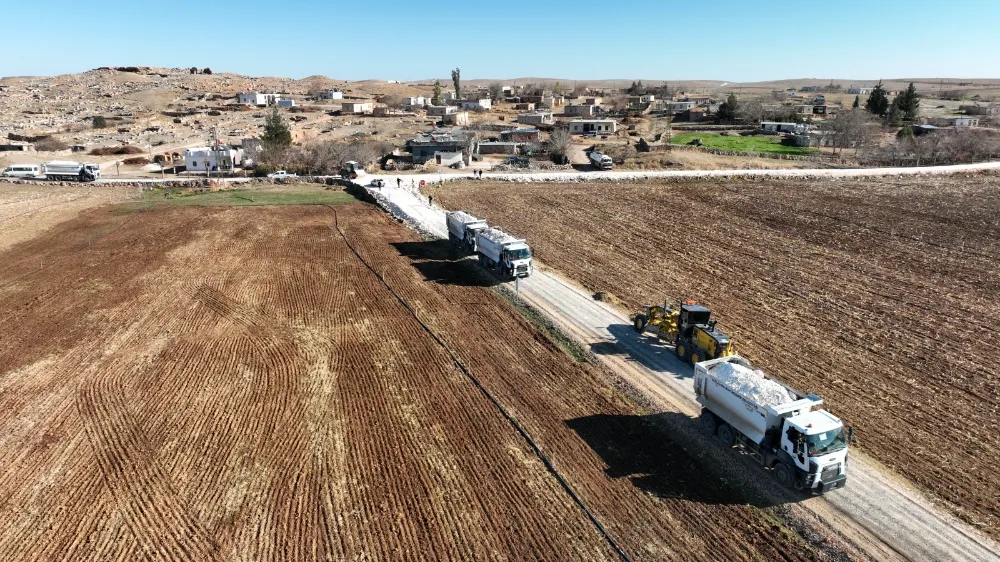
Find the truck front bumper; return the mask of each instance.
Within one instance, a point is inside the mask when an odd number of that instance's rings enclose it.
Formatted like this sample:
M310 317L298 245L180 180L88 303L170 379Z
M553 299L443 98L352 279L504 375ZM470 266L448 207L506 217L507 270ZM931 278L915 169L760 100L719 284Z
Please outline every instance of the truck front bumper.
M829 481L820 482L819 485L812 490L814 494L820 495L836 489L842 488L846 486L847 474L842 474Z

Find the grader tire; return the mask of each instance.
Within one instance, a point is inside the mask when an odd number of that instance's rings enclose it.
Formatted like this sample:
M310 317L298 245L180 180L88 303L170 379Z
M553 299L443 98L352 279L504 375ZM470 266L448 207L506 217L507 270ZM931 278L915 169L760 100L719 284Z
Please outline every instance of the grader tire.
M648 323L648 318L644 315L640 314L635 317L633 325L634 329L641 334L645 329Z

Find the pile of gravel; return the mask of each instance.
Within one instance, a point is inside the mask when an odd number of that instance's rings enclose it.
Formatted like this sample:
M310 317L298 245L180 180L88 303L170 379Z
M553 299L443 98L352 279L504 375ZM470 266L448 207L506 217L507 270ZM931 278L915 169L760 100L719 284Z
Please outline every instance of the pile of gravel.
M501 244L520 240L518 238L496 227L492 227L484 230L479 234L495 244Z
M733 391L761 405L773 407L796 401L797 397L790 393L785 387L774 381L766 378L763 372L737 363L724 362L714 366L709 372L718 382Z

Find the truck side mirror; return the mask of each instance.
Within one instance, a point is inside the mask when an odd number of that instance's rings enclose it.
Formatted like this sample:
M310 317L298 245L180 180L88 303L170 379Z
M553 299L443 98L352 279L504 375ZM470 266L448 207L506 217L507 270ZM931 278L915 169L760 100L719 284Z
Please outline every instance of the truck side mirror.
M855 440L853 426L849 426L848 429L848 442L852 445L853 445L857 442Z

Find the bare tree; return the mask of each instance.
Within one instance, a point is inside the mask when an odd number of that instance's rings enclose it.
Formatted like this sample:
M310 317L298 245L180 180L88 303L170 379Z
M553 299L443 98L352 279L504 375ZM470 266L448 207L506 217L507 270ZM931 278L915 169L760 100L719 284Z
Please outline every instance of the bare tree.
M394 94L386 94L378 98L378 102L383 104L392 109L401 109L403 105L403 99L401 96Z
M572 145L572 135L566 127L560 127L555 129L550 133L547 145L548 149L554 160L556 160L560 163L566 163L566 159Z
M860 109L854 110L843 110L835 117L826 121L824 125L826 129L832 131L834 138L834 152L842 152L844 148L854 148L856 157L861 149L869 147L878 136L879 126L877 122L871 114Z
M493 82L488 85L488 92L491 99L493 103L497 103L501 99L503 92L503 86L498 82Z
M764 107L759 98L754 98L742 101L738 104L737 117L745 123L754 125L759 124L764 117L765 111Z

